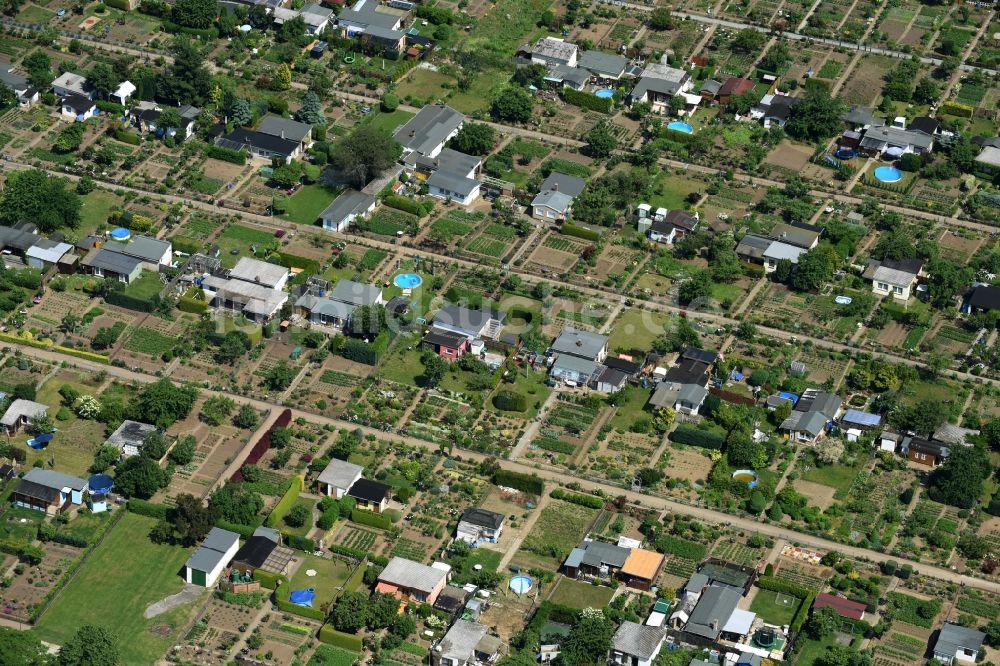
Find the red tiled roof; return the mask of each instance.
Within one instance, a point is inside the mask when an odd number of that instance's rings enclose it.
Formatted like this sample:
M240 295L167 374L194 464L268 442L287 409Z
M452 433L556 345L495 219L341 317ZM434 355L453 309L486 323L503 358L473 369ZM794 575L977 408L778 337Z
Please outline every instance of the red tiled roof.
M839 614L844 617L856 620L862 620L866 609L864 604L834 595L822 593L817 595L816 599L813 605L813 609L825 608L831 608Z
M738 96L754 88L754 82L748 79L736 77L731 77L724 82L718 93L721 97L727 95Z

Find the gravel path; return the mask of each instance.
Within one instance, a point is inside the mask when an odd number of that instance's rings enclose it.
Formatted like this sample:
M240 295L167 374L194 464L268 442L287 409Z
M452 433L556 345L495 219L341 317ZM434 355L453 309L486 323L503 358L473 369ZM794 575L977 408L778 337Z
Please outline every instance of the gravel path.
M169 596L148 606L144 613L145 619L150 619L177 607L196 600L204 590L204 588L193 584L186 584L184 588L179 592Z

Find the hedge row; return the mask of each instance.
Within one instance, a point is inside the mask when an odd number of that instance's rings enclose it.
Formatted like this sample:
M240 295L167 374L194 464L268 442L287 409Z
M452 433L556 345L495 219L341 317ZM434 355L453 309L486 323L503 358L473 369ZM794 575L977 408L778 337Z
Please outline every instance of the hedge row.
M498 469L494 475L493 480L494 484L501 486L508 487L541 496L544 492L544 483L541 478L533 474L521 473L502 469Z
M310 538L298 535L288 534L284 534L288 546L293 549L305 552L310 553L316 550L315 541Z
M116 103L108 100L97 100L94 105L101 111L106 113L119 115L125 113L125 107L121 104Z
M972 106L960 103L956 101L947 101L942 104L942 111L944 113L964 118L971 118L974 112L974 108Z
M110 363L110 357L106 355L84 350L59 345L55 345L52 349L57 352L73 356L84 359L106 364Z
M302 269L304 273L315 274L320 273L322 269L318 261L292 254L277 251L272 253L268 258L272 262L288 268L297 268Z
M716 432L699 429L692 425L685 423L678 426L670 435L670 439L675 442L710 449L721 450L724 444L725 440L724 436Z
M207 301L193 298L183 294L178 300L177 307L182 311L197 314L202 314L208 311L208 305Z
M244 151L237 151L210 144L207 144L204 151L207 157L216 159L239 165L246 165L246 155Z
M184 27L168 20L162 20L162 26L164 31L170 33L178 33L200 37L202 40L211 41L216 41L219 37L219 29L214 27L203 29Z
M605 502L602 498L591 495L567 492L560 488L555 488L549 493L552 498L557 499L595 509L603 509Z
M789 627L791 632L796 632L800 631L809 614L817 593L814 591L809 591L801 600L800 604L790 623Z
M174 251L183 252L189 254L194 254L200 252L203 246L202 242L192 238L177 236L171 239Z
M109 7L115 8L124 11L130 11L131 8L129 4L128 0L103 0L103 4Z
M166 518L169 507L142 499L132 498L127 501L126 506L127 510L133 513L162 520Z
M265 523L268 527L276 527L296 502L300 493L304 488L304 478L300 475L292 478L292 482L285 493L268 516Z
M602 237L598 232L567 222L561 226L560 230L562 234L596 242Z
M367 560L379 566L384 566L388 564L389 558L384 556L372 554L367 551L336 544L327 545L327 549L332 553L341 555L355 559L359 561Z
M590 93L573 90L569 88L564 88L562 92L564 100L568 103L579 107L585 109L606 113L610 113L613 105L613 98L602 98Z
M797 583L785 580L779 579L773 576L760 576L755 583L762 589L790 595L802 599L815 592L813 589Z
M332 625L324 624L319 631L318 637L321 642L353 652L360 653L362 649L362 640L359 636L343 633L333 628Z
M218 519L215 524L218 527L241 535L244 539L248 539L252 537L258 526L240 524Z
M261 584L262 587L273 590L277 589L280 585L286 585L289 581L285 575L268 572L256 568L253 572L253 579Z
M112 290L105 295L104 300L109 304L140 312L153 312L160 303L160 298L158 294L149 299L142 299L129 294L124 290Z
M655 542L655 546L658 551L679 556L688 559L699 561L703 560L707 554L707 547L703 544L684 539L667 534L658 536Z
M419 217L423 217L425 213L420 203L412 199L396 195L390 195L383 198L383 203L387 206L406 212Z
M351 513L350 520L356 523L381 529L390 529L392 524L388 517L368 510L358 508L354 508Z

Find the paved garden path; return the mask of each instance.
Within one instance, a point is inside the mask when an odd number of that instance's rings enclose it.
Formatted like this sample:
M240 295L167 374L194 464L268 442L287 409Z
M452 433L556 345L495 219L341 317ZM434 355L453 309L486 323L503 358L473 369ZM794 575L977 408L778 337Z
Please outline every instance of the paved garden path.
M184 588L179 592L154 603L147 607L143 615L147 619L153 618L172 609L196 600L201 595L205 588L192 584L186 584Z

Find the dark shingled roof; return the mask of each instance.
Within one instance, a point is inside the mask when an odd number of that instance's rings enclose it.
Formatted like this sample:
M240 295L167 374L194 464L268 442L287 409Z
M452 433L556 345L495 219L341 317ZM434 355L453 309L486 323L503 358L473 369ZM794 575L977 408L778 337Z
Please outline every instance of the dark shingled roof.
M969 299L969 305L973 308L987 310L1000 310L1000 286L992 285L979 285L973 289L971 297Z
M464 522L493 529L497 529L501 527L504 519L503 515L496 512L490 511L474 507L465 509L460 522Z
M352 485L348 492L350 496L370 502L379 503L385 499L392 491L392 487L386 484L363 478L361 478Z
M260 568L274 549L279 546L274 541L262 536L251 536L237 552L233 561L237 563L245 564L253 568Z

